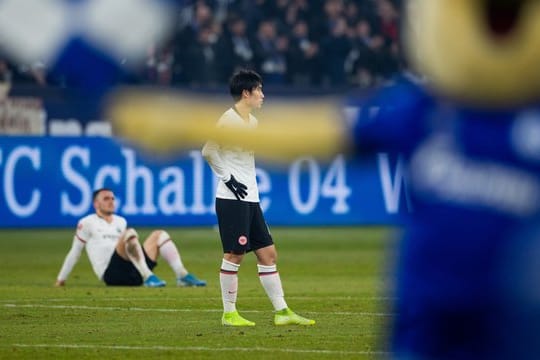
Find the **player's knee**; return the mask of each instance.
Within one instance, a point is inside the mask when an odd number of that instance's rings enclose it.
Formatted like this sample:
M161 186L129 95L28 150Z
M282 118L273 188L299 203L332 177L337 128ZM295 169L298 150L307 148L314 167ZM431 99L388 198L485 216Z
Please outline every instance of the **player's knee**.
M266 257L262 257L259 259L258 259L262 265L269 266L276 265L277 261L277 258L275 257L270 256Z
M227 252L229 253L224 253L223 259L224 259L235 264L241 264L244 257L244 253Z
M259 264L267 266L275 265L277 262L277 252L276 252L274 247L267 247L269 248L264 248L255 252Z
M133 239L138 239L138 234L135 229L132 228L128 228L125 232L123 237L123 241L126 242L127 242Z
M158 247L160 247L167 242L171 240L171 238L168 232L164 230L155 230L154 233L157 239L157 243Z

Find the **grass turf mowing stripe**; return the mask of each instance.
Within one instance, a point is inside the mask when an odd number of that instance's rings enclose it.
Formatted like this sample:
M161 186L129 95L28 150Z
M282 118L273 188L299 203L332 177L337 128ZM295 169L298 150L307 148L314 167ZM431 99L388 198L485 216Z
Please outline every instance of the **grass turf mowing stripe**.
M82 349L98 349L121 350L147 350L170 351L195 351L218 352L225 351L240 352L266 352L299 353L316 354L339 355L388 355L389 353L381 351L346 351L311 349L299 349L277 348L251 347L192 347L188 346L184 347L176 346L140 346L118 345L104 345L72 344L10 344L14 347L29 348L59 348Z

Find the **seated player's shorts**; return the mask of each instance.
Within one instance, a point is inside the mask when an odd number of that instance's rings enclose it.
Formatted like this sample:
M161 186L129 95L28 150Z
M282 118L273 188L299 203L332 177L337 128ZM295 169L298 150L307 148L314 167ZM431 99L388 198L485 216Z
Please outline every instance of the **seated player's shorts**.
M103 279L106 284L112 286L139 286L143 284L143 280L140 274L131 261L123 259L115 249L108 266L103 276ZM143 247L143 251L147 265L151 270L157 266L156 262L149 258L149 257Z
M273 240L266 223L261 209L259 203L216 198L216 210L223 249L224 253L230 253L241 254L269 246L273 244Z

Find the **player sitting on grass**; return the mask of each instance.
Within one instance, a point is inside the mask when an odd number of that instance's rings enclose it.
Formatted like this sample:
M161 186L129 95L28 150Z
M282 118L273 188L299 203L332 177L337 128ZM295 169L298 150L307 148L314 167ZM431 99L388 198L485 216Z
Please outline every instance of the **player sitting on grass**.
M115 209L115 199L114 194L111 190L103 188L95 191L93 195L94 214L90 214L79 221L71 249L67 255L56 281L56 286L63 286L85 247L93 269L98 278L108 285L139 286L143 284L147 287L162 287L167 284L151 271L157 264L157 258L159 254L166 260L173 270L176 276L178 286L205 286L206 282L189 273L183 264L177 248L167 232L163 230L154 230L144 242L143 246L140 245L137 233L133 228L126 229L127 225L126 219L114 213Z

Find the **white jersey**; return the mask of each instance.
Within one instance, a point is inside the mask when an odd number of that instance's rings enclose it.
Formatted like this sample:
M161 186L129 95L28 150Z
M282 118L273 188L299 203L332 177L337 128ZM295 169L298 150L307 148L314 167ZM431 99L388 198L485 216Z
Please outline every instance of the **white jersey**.
M209 140L205 145L203 149L203 155L214 172L220 180L216 192L216 197L223 199L236 199L235 195L228 189L225 183L233 174L237 181L247 186L247 196L242 200L249 202L259 202L259 194L256 177L255 160L253 151L236 146L221 146ZM217 127L237 127L256 128L258 123L256 118L250 114L247 122L238 114L234 108L229 108L221 117L218 121Z
M126 219L120 216L113 215L110 223L96 214L92 214L83 218L79 221L73 241L72 247L66 258L58 276L58 280L66 280L80 256L85 247L89 259L93 269L98 278L102 279L104 273L115 250L120 236L126 229L127 223Z

